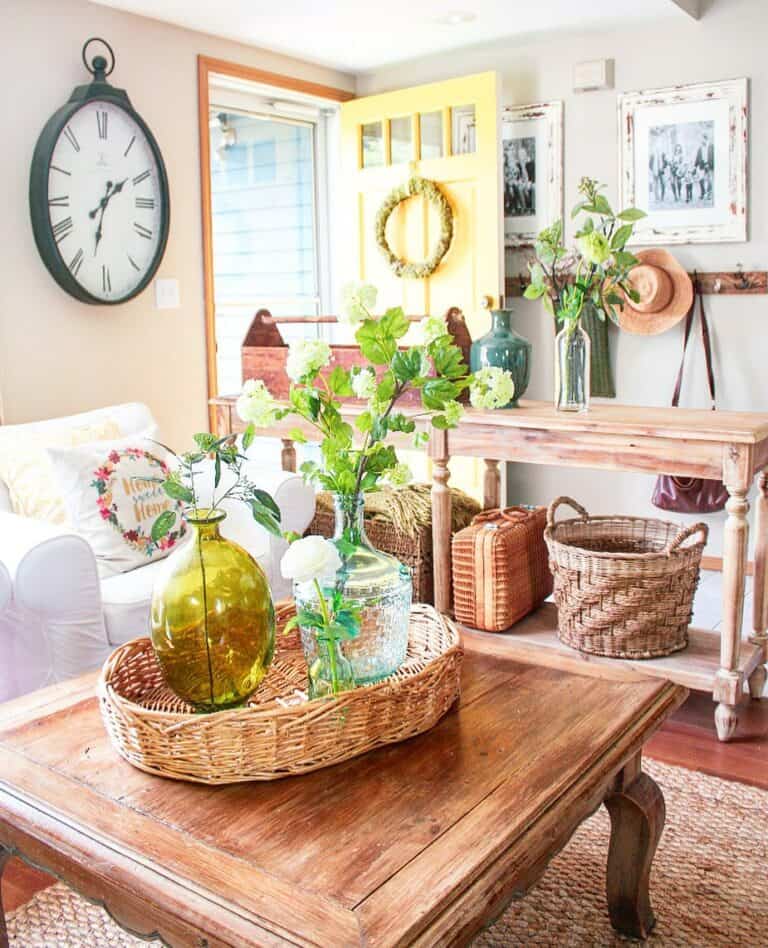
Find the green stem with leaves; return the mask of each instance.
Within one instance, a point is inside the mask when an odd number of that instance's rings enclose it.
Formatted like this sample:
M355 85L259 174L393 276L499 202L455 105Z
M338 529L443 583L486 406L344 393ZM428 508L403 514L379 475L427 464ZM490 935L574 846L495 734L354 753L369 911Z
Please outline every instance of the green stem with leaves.
M325 645L328 650L332 689L334 695L338 694L340 690L339 686L338 671L336 660L336 649L337 641L332 635L330 629L331 621L324 593L317 578L313 581L319 600L319 604L325 627L325 634L326 638Z

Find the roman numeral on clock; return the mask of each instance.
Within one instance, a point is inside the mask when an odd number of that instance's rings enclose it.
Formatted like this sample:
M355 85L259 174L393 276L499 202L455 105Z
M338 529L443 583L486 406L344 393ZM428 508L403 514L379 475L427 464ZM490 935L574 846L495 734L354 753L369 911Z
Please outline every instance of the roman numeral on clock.
M145 171L133 178L132 181L133 185L136 186L149 177L151 173L150 170L145 170Z
M108 131L108 112L99 110L96 113L98 133L99 139L106 140Z
M109 269L106 265L102 265L102 291L106 294L112 292L110 273Z
M140 224L135 221L133 225L136 232L142 237L147 239L151 239L152 235L152 230L147 228Z
M131 256L130 254L127 254L130 263L134 270L139 271L140 271L140 267L134 260Z
M56 243L60 243L64 239L70 234L73 228L73 222L71 217L66 217L52 226L52 230Z
M67 125L64 130L64 134L67 139L70 143L76 152L80 152L80 146L78 141L74 133L69 125Z
M131 149L135 141L136 137L135 134L131 139L125 151L124 152L124 157L128 157L127 156Z
M69 268L72 274L76 277L82 264L84 257L84 253L82 248L80 247L69 263Z
M154 209L155 205L155 202L153 198L135 197L135 207L138 209Z
M62 195L64 196L51 197L48 201L49 207L69 207L69 195Z

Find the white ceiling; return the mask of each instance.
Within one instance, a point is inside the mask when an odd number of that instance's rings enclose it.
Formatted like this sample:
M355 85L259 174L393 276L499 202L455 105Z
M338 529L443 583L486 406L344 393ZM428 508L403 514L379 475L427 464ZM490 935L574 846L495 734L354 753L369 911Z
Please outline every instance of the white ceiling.
M556 30L602 28L621 23L657 20L661 17L687 18L678 3L691 7L697 0L486 0L92 0L94 2L289 55L356 74L401 61L497 39ZM471 21L449 24L440 20L454 13L475 15Z

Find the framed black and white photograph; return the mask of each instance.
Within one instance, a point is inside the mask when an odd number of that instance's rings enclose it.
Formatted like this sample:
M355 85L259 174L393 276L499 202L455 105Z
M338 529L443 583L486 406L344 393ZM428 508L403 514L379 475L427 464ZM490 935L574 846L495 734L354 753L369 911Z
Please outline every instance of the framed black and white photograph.
M619 97L619 119L622 136L620 155L621 206L637 206L649 215L637 223L631 244L653 244L737 242L747 240L748 85L746 78L713 83L701 83L673 88L624 94Z
M540 230L563 216L563 157L562 142L563 104L559 100L547 103L505 108L502 114L503 202L505 247L512 248L531 246Z

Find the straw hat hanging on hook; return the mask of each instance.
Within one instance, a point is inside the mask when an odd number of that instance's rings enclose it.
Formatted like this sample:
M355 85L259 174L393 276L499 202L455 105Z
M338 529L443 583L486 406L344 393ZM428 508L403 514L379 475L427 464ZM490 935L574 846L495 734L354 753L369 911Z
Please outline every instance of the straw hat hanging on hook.
M623 309L619 311L619 322L622 329L633 334L650 335L665 332L686 316L693 302L693 284L687 272L670 252L660 249L641 250L636 255L640 263L631 272L630 279L633 287L640 295L640 302L634 303L626 297Z

